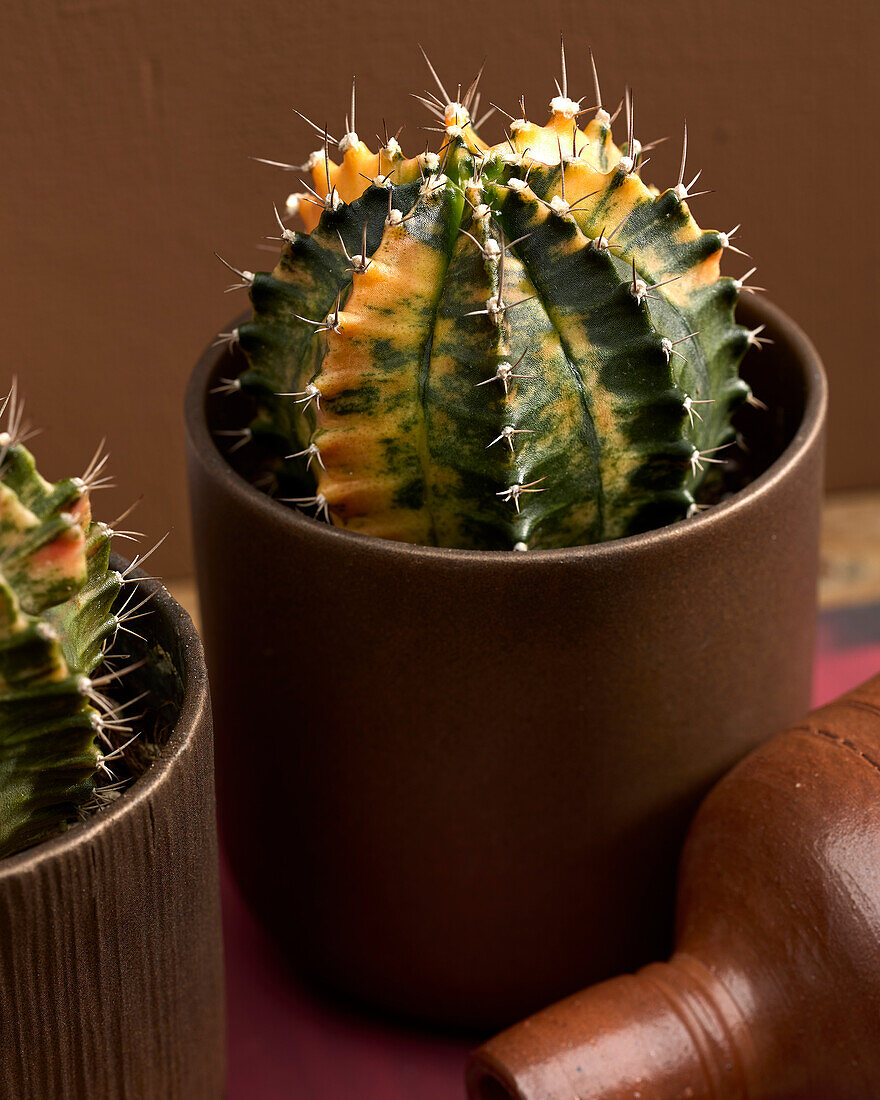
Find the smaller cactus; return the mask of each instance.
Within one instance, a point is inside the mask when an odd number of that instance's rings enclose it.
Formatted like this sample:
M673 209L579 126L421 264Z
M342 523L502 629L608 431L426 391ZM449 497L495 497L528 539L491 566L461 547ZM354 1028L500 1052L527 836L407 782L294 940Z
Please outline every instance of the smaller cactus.
M224 430L234 452L252 440L260 446L275 495L351 531L422 544L490 550L556 548L617 538L692 516L717 495L717 473L737 438L730 416L743 402L755 400L737 368L747 348L765 339L735 322L734 308L744 281L720 274L722 253L739 251L731 232L702 231L690 212L697 177L685 184L686 137L678 183L661 191L641 180L647 147L635 140L632 95L626 95L627 141L616 146L596 78L593 109L569 97L564 52L561 79L545 125L512 115L503 141L490 146L478 134L478 75L464 96L451 97L432 69L439 94L424 99L443 138L439 149L407 160L394 136L373 153L354 131L354 99L335 163L327 136L305 165L314 183L288 199L285 215L298 214L305 231L288 228L276 209L281 255L272 273L232 269L252 300L254 317L220 338L238 345L247 364L236 378L223 379L218 389L247 395L254 413L249 425Z
M50 483L40 475L30 452L24 447L21 409L14 388L1 408L9 415L9 427L0 434L0 859L58 833L91 802L97 806L112 795L100 793L99 777L111 773L107 762L121 755L114 741L122 724L106 694L107 686L119 673L94 676L126 614L113 609L125 579L108 564L113 528L91 517L90 491L107 481L101 474L106 460L99 452L83 476Z

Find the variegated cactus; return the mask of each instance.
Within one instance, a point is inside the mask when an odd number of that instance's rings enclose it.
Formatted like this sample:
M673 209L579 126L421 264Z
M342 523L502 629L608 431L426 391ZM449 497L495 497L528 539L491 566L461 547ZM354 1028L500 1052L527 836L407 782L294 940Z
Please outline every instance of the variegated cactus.
M112 797L112 788L96 796L96 776L110 770L107 761L120 755L114 744L120 721L104 692L118 673L95 676L107 643L122 622L112 611L124 578L108 566L112 528L91 519L89 491L101 482L103 461L98 455L83 476L51 483L41 477L28 450L22 444L21 414L13 391L3 407L10 413L9 429L0 433L0 859L58 832L90 801L97 804Z
M694 515L710 468L735 438L730 413L751 395L737 368L747 346L763 338L734 322L734 308L743 280L720 276L720 261L732 235L700 229L691 215L683 161L679 182L661 193L640 178L644 149L634 138L632 100L627 95L628 141L618 148L595 80L597 106L586 111L568 95L563 52L563 77L546 126L511 117L505 141L489 147L478 135L475 122L478 77L464 96L432 95L423 100L438 118L441 150L406 159L394 137L373 154L354 132L354 99L337 163L329 157L330 135L308 161L314 185L288 199L287 214L301 216L305 233L280 224L281 258L271 274L235 270L253 300L253 319L222 337L241 346L248 367L220 387L249 394L256 410L250 426L225 432L274 456L275 493L352 531L416 543L452 547L523 550L590 543L634 533Z

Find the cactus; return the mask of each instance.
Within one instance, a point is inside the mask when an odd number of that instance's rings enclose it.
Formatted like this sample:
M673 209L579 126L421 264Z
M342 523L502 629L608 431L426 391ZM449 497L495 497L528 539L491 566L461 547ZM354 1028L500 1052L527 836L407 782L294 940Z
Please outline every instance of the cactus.
M423 100L437 117L443 147L407 160L393 136L374 155L354 131L354 93L337 164L329 158L330 135L302 168L311 170L315 186L288 199L286 214L300 213L306 232L289 229L276 210L282 244L278 264L270 274L235 270L253 303L253 318L220 338L239 345L247 361L244 371L218 388L248 394L256 411L249 427L225 432L271 456L274 494L352 531L421 544L480 549L538 549L591 543L639 532L694 515L736 436L730 414L752 395L737 369L746 348L764 338L734 322L734 309L743 280L720 276L720 259L733 234L701 231L688 208L695 180L685 185L686 134L679 181L662 193L641 181L645 148L633 137L633 98L627 93L627 142L617 147L595 78L596 104L582 128L582 100L569 99L563 49L563 75L545 127L512 115L504 142L490 147L477 134L477 77L464 96L450 97L435 74L440 94Z
M97 455L83 476L51 483L40 476L30 452L22 444L21 408L12 390L4 406L10 413L9 430L0 433L0 859L61 831L89 801L96 801L97 779L120 750L113 748L110 733L121 726L105 692L105 685L119 673L93 677L104 656L104 648L122 621L111 610L125 578L109 568L110 543L114 530L91 519L89 492L101 484L104 459Z

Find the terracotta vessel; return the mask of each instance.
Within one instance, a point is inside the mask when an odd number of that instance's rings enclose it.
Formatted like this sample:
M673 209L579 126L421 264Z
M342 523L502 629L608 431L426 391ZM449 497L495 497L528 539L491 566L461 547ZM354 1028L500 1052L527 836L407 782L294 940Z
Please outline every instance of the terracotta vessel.
M188 458L203 622L216 716L221 833L240 886L305 975L365 1003L444 1025L484 1029L501 1026L565 993L577 981L597 980L646 961L671 946L674 870L689 820L708 788L748 751L805 712L809 704L825 398L821 363L805 336L783 313L764 303L745 303L740 315L749 326L764 323L776 344L746 359L755 390L773 411L750 410L742 423L757 476L745 490L693 520L601 545L525 554L425 548L352 534L301 515L253 488L219 451L210 432L247 422L235 397L208 394L216 378L235 372L226 348L209 349L195 371L187 398Z
M135 660L148 655L149 664L125 678L133 695L151 687L143 729L156 723L170 730L155 762L111 807L61 836L0 862L0 1097L17 1100L218 1100L224 1093L224 1007L210 710L201 644L188 616L156 581L139 576L137 601L152 592L152 614L139 625L154 643L149 652L132 636L130 650Z
M880 675L774 739L737 766L709 795L696 817L684 851L679 884L677 951L668 963L650 965L633 976L615 978L557 1004L491 1040L473 1056L467 1076L470 1100L789 1100L868 1100L880 1096Z

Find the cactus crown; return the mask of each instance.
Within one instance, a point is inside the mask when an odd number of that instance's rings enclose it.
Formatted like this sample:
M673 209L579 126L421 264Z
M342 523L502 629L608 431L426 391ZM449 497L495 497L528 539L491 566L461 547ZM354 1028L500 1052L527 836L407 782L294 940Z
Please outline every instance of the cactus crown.
M730 413L752 394L737 372L743 352L761 337L736 324L733 313L742 281L720 276L720 258L732 234L701 231L690 213L684 159L678 184L661 193L640 179L645 149L634 137L632 96L627 94L627 141L615 146L596 80L596 107L586 112L568 94L563 51L563 77L546 126L512 116L504 141L489 147L476 133L477 78L464 96L427 95L442 141L439 151L407 159L392 136L373 154L354 131L354 97L337 164L329 155L330 135L302 168L311 171L314 185L288 199L287 215L300 214L306 232L291 230L279 215L281 255L272 273L237 272L253 303L253 319L223 337L241 346L248 366L219 387L251 396L256 415L234 445L256 440L272 456L275 493L353 531L422 544L487 549L561 547L615 538L694 515L709 472L735 438Z
M0 433L0 859L58 832L96 795L96 775L114 755L108 731L118 725L100 679L92 677L121 621L111 611L123 578L109 567L111 528L92 519L88 492L102 482L103 459L98 455L82 477L50 483L40 476L30 452L22 444L21 410L13 390L3 407L9 412L9 430Z

